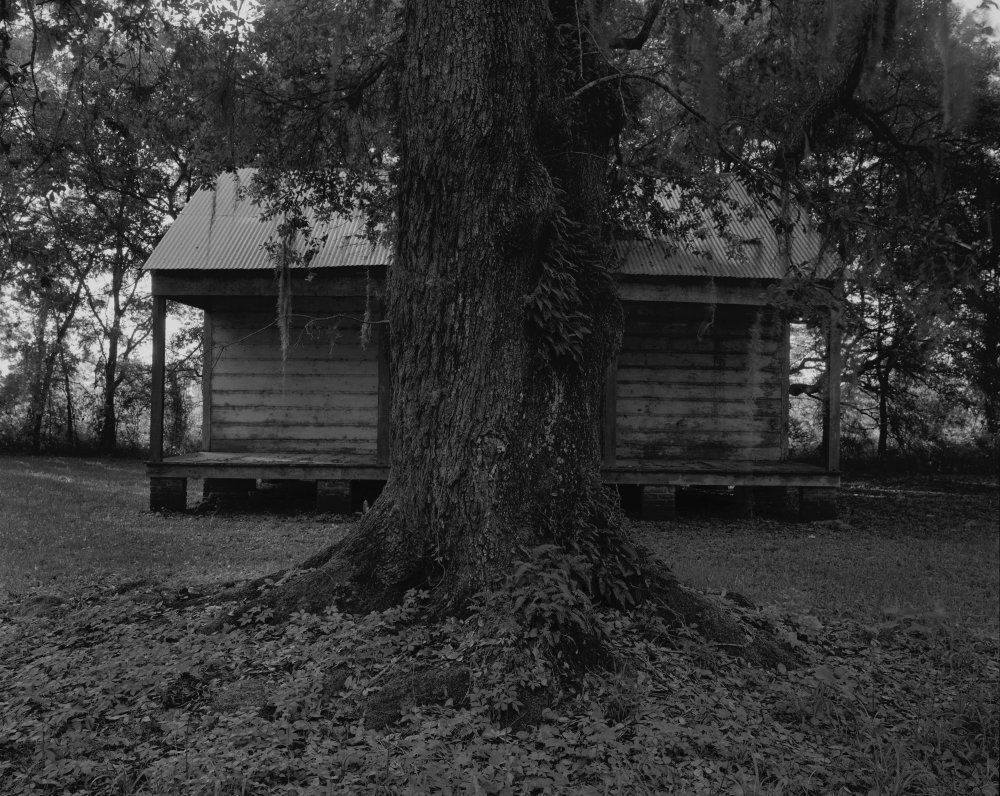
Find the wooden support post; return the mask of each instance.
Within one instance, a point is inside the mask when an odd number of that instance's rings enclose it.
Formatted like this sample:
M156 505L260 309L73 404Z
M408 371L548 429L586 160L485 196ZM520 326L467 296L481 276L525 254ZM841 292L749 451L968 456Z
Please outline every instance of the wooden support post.
M804 522L837 519L838 515L837 496L839 490L835 487L800 487L800 496L799 519Z
M317 480L316 485L316 507L318 511L340 514L350 514L352 507L350 481L344 480Z
M150 461L160 463L163 459L163 425L164 403L165 361L165 330L166 298L162 296L153 296L152 349L152 386L149 442L150 446Z
M378 379L376 463L380 465L388 465L390 461L391 442L390 431L390 414L391 402L390 337L388 325L384 323L378 327L377 341L378 345ZM384 313L379 303L377 316L384 321Z
M187 507L187 500L186 493L187 479L171 477L167 478L152 476L150 480L150 498L149 505L151 511L185 511Z
M779 352L780 364L781 392L779 440L779 457L781 461L787 461L789 456L790 393L790 322L788 318L782 315L780 319L781 329L781 340Z
M647 485L642 486L641 515L643 520L664 520L676 518L676 488L673 486Z
M612 467L616 464L617 439L617 355L609 365L606 372L602 408L602 426L601 430L602 456L602 462L604 467Z
M213 320L209 310L205 310L203 325L203 358L202 381L202 450L207 452L212 450L212 378L214 363Z
M829 472L837 472L840 468L840 413L842 366L839 310L833 306L830 311L829 320L827 363L827 386L825 420L826 426L824 436L826 441L825 460L824 464Z

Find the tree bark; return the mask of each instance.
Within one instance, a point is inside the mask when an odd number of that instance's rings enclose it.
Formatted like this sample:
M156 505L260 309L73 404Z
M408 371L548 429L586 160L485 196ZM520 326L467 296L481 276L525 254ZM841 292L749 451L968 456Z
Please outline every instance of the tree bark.
M881 366L877 369L878 377L878 430L876 455L879 460L884 459L887 454L887 449L889 430L889 409L888 404L890 387L887 376L884 376Z
M118 346L120 331L116 318L108 339L108 352L104 367L104 377L102 393L102 409L99 442L99 451L103 454L113 453L117 445L117 420L115 400L117 388Z
M617 514L603 492L600 477L600 410L604 375L621 336L621 310L609 272L603 218L610 141L621 125L620 101L613 89L569 95L608 70L582 8L571 2L452 0L430 3L408 2L399 96L400 162L395 255L386 290L392 350L391 476L382 495L344 544L311 563L324 563L314 579L287 596L294 602L330 599L319 583L344 585L367 608L396 602L409 587L432 588L446 611L460 609L469 596L502 582L528 550L546 542L568 549L616 538Z
M624 121L620 88L602 78L610 68L588 16L594 6L562 0L438 0L408 0L399 84L400 156L395 254L388 278L386 304L391 333L391 475L380 497L343 541L315 556L273 590L265 579L243 590L251 600L214 623L217 628L252 605L266 605L273 620L336 602L345 609L366 610L396 604L411 587L430 591L432 613L464 613L474 595L516 578L519 560L539 562L539 578L572 569L572 588L607 606L628 608L652 598L662 611L754 661L793 661L774 639L736 621L724 606L680 585L668 570L631 544L601 479L600 414L606 369L621 342L622 314L609 266L604 220L610 144ZM594 645L576 643L582 655ZM582 616L578 627L596 625Z

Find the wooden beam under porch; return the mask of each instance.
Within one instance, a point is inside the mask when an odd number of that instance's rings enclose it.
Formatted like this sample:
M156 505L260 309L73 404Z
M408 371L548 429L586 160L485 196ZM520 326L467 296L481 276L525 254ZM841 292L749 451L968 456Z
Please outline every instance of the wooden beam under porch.
M831 519L836 517L836 496L841 477L821 466L793 462L685 461L653 466L605 466L602 470L605 484L639 486L645 491L652 518L666 518L672 515L673 497L677 489L687 487L734 487L751 512L755 503L761 506L775 501L798 504L797 515L800 519ZM320 494L332 494L339 483L345 491L350 482L387 480L390 470L389 465L372 463L370 459L352 461L341 457L333 458L307 453L267 454L201 452L147 462L147 473L150 479L150 509L183 510L186 506L186 483L189 478L226 482L254 483L258 480L295 480L316 482Z

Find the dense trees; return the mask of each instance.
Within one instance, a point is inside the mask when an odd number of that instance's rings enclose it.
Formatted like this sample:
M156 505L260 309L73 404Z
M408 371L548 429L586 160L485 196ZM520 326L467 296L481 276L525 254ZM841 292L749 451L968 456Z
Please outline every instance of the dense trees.
M72 444L76 434L71 386L87 375L77 370L86 361L93 369L93 380L85 391L96 399L85 422L93 427L98 451L113 452L119 443L120 388L131 380L141 396L143 363L136 358L149 333L149 302L141 275L141 265L162 231L164 219L175 214L186 199L190 173L186 160L187 141L176 130L178 86L171 81L176 67L172 45L164 37L165 23L153 15L114 5L32 5L5 7L0 113L4 156L0 200L6 235L2 261L11 324L26 316L36 332L32 339L11 340L11 352L30 385L27 410L31 446L38 450L56 362L65 384L66 441Z

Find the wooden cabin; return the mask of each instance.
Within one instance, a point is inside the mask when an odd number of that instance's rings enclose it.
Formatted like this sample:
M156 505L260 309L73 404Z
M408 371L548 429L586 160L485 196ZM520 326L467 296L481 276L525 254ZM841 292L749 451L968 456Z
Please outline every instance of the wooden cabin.
M307 263L291 268L292 315L287 356L282 356L277 320L277 282L273 260L264 246L276 238L277 221L261 221L259 208L239 190L252 176L247 171L220 177L216 189L197 192L146 262L152 278L154 333L150 477L150 509L184 509L187 478L204 479L205 493L249 492L262 483L293 481L314 483L319 509L347 512L361 485L385 480L390 469L388 416L390 344L381 325L363 346L360 323L378 307L367 298L384 275L388 253L368 243L358 218L320 224L315 237L324 239ZM644 517L672 517L678 487L728 487L741 511L773 506L806 519L835 517L838 476L839 378L828 379L824 462L808 464L788 461L789 369L789 319L771 304L774 286L790 273L807 274L832 286L832 259L823 255L818 236L800 219L780 240L769 217L735 181L729 225L722 236L708 218L680 240L643 240L620 243L618 281L626 318L622 351L607 377L602 434L604 481L639 491ZM162 441L166 301L171 300L204 309L202 452L164 458ZM829 372L839 373L839 339L831 305Z

